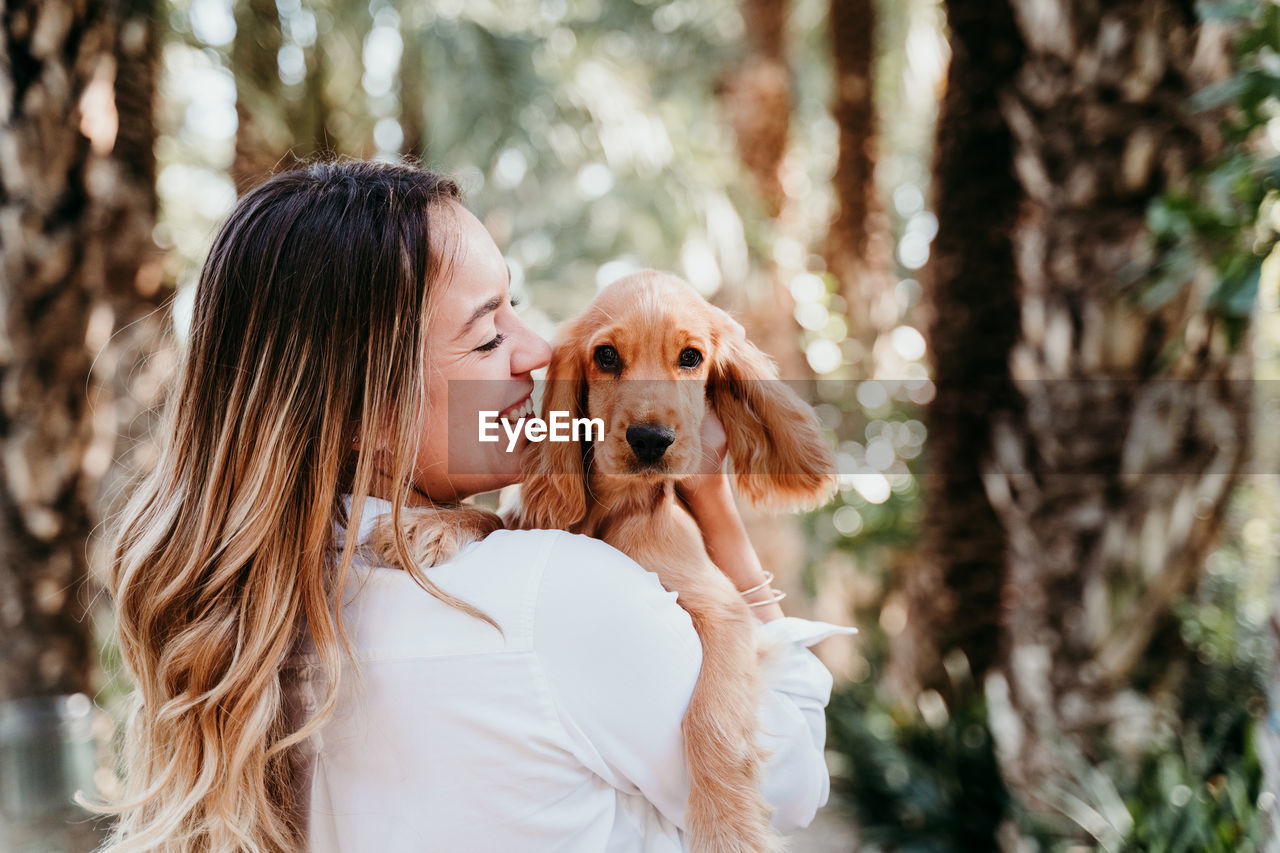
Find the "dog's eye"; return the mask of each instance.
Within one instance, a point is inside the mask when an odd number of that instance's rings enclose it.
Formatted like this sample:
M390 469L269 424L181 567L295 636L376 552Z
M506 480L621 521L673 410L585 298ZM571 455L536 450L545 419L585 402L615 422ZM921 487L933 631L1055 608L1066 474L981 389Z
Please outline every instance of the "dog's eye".
M615 348L607 345L596 347L594 354L594 359L597 365L604 371L616 371L620 366L620 361L619 356Z
M679 358L679 367L691 369L698 367L701 363L703 359L702 353L696 349L692 348L686 348L681 351Z

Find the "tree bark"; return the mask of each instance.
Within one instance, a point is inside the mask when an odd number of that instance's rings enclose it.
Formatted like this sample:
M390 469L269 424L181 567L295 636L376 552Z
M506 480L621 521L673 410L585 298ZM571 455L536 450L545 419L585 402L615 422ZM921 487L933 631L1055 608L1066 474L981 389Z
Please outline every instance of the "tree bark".
M141 403L123 390L151 375L138 367L158 341L162 273L151 235L155 219L153 101L156 60L155 9L151 0L78 3L67 0L22 0L0 5L3 27L0 57L0 294L4 299L0 354L0 620L6 638L0 646L0 699L17 715L18 701L78 693L94 695L96 673L87 546L98 519L100 492L115 457L118 433L142 430ZM16 849L33 841L87 850L101 839L83 814L67 822L68 791L52 790L53 802L29 803L52 812L0 816L4 843ZM52 757L47 778L91 789L91 780L62 778ZM6 798L35 796L21 786ZM12 753L3 759L6 775L16 759Z
M770 215L777 218L785 201L780 172L787 145L791 107L790 76L785 57L786 20L787 8L785 0L745 0L742 9L749 49L748 57L730 77L723 92L729 120L734 129L742 162L753 178Z
M1008 653L999 676L987 682L993 727L1006 780L1028 808L1063 824L1063 832L1115 845L1128 833L1128 813L1112 786L1092 768L1112 751L1133 765L1158 735L1158 711L1177 707L1180 641L1171 619L1174 601L1195 587L1247 448L1247 346L1231 347L1220 320L1204 306L1213 275L1202 269L1177 297L1158 310L1145 310L1122 296L1122 285L1151 261L1144 211L1158 193L1184 185L1193 169L1209 161L1220 143L1218 117L1190 111L1190 95L1226 71L1221 33L1200 25L1190 0L1119 0L1106 4L1017 0L1011 5L1027 51L1016 80L1000 104L1013 135L1015 171L1025 201L1013 241L1020 289L1020 330L1011 359L1012 378L1025 407L997 418L992 459L984 469L988 494L1008 534L1004 610Z
M735 133L740 159L755 183L757 192L777 229L786 231L790 219L780 176L787 147L791 113L790 74L786 61L787 0L745 0L742 9L749 52L741 64L730 74L719 92L727 117ZM777 361L781 378L796 380L812 376L798 346L799 328L790 318L779 324L778 317L793 318L795 305L789 289L782 280L783 271L773 268L759 278L755 294L746 289L736 295L742 304L743 323L754 341Z
M1023 46L1009 5L978 0L951 0L946 5L952 56L939 120L933 182L934 208L940 224L924 279L932 372L937 392L928 412L929 436L925 484L925 512L921 553L906 581L909 619L894 649L893 668L900 681L916 689L934 689L951 700L973 683L963 677L967 671L979 681L999 660L1006 552L1003 528L985 493L981 468L991 449L991 415L1015 410L1016 401L1009 383L1008 359L1019 329L1013 238L1022 194L1012 169L1012 137L1000 110L1000 98L1009 90L1022 59Z
M834 101L831 110L839 131L839 152L833 182L837 210L828 230L826 252L828 267L838 280L840 293L846 303L850 337L857 340L866 357L864 375L875 375L875 341L898 321L898 308L892 287L890 264L890 241L887 218L879 202L874 172L877 126L874 98L874 75L876 15L874 0L830 0L829 17L834 75Z
M728 77L719 94L728 119L735 132L739 155L778 234L796 233L796 207L783 190L781 175L787 148L791 115L790 73L786 60L787 4L784 0L743 0L742 9L749 52L740 65ZM750 338L776 360L781 379L793 381L811 379L813 374L800 347L800 328L794 320L795 303L786 281L802 270L784 269L769 259L759 274L732 296ZM776 587L787 592L798 606L807 599L800 576L806 560L806 540L797 517L772 515L743 504L741 510L761 562L777 575Z

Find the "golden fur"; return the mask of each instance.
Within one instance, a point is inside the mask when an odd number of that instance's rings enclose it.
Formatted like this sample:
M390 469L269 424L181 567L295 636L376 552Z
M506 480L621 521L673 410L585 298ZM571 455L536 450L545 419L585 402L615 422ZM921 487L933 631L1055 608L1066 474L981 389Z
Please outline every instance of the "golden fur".
M550 364L542 417L554 410L605 420L604 441L588 446L572 442L543 442L528 446L520 505L509 514L511 527L560 528L601 538L655 573L690 615L703 645L703 666L682 725L692 783L687 815L693 850L721 853L780 849L759 789L764 757L756 745L759 666L755 641L756 620L733 585L708 557L697 525L675 493L675 482L700 468L700 428L709 404L725 426L737 489L757 506L811 506L824 501L834 486L834 462L812 409L778 380L772 361L744 337L741 326L674 276L645 270L607 287L563 332ZM658 460L645 463L627 441L628 428L639 423L674 430L674 440ZM617 370L604 370L594 357L600 346L613 347L619 362ZM681 353L691 348L703 356L696 367L680 366Z

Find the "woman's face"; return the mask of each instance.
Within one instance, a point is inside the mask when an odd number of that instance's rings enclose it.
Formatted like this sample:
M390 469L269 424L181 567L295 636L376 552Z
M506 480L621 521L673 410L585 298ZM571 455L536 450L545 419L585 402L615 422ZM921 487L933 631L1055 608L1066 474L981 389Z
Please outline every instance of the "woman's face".
M437 297L428 332L426 374L427 387L426 404L418 418L420 449L413 472L415 489L435 502L449 502L516 483L521 477L521 457L528 442L522 437L510 451L506 432L500 423L488 432L499 436L496 442L480 442L481 412L495 412L513 424L528 402L535 384L530 372L549 364L550 346L519 319L511 302L509 270L501 253L480 221L462 206L451 203L432 212L446 236L434 248L444 260L442 291Z

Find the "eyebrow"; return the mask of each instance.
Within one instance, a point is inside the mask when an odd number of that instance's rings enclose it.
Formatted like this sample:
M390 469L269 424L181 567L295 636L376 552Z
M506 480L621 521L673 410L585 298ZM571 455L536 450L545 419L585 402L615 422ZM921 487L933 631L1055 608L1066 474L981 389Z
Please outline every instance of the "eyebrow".
M503 303L503 298L499 296L495 296L484 303L476 309L463 327L463 335L476 322L485 316L499 309Z
M478 307L472 314L463 327L458 337L465 335L472 325L485 316L499 309L505 303L505 296L495 296ZM508 267L508 293L510 288L511 278L510 270Z

